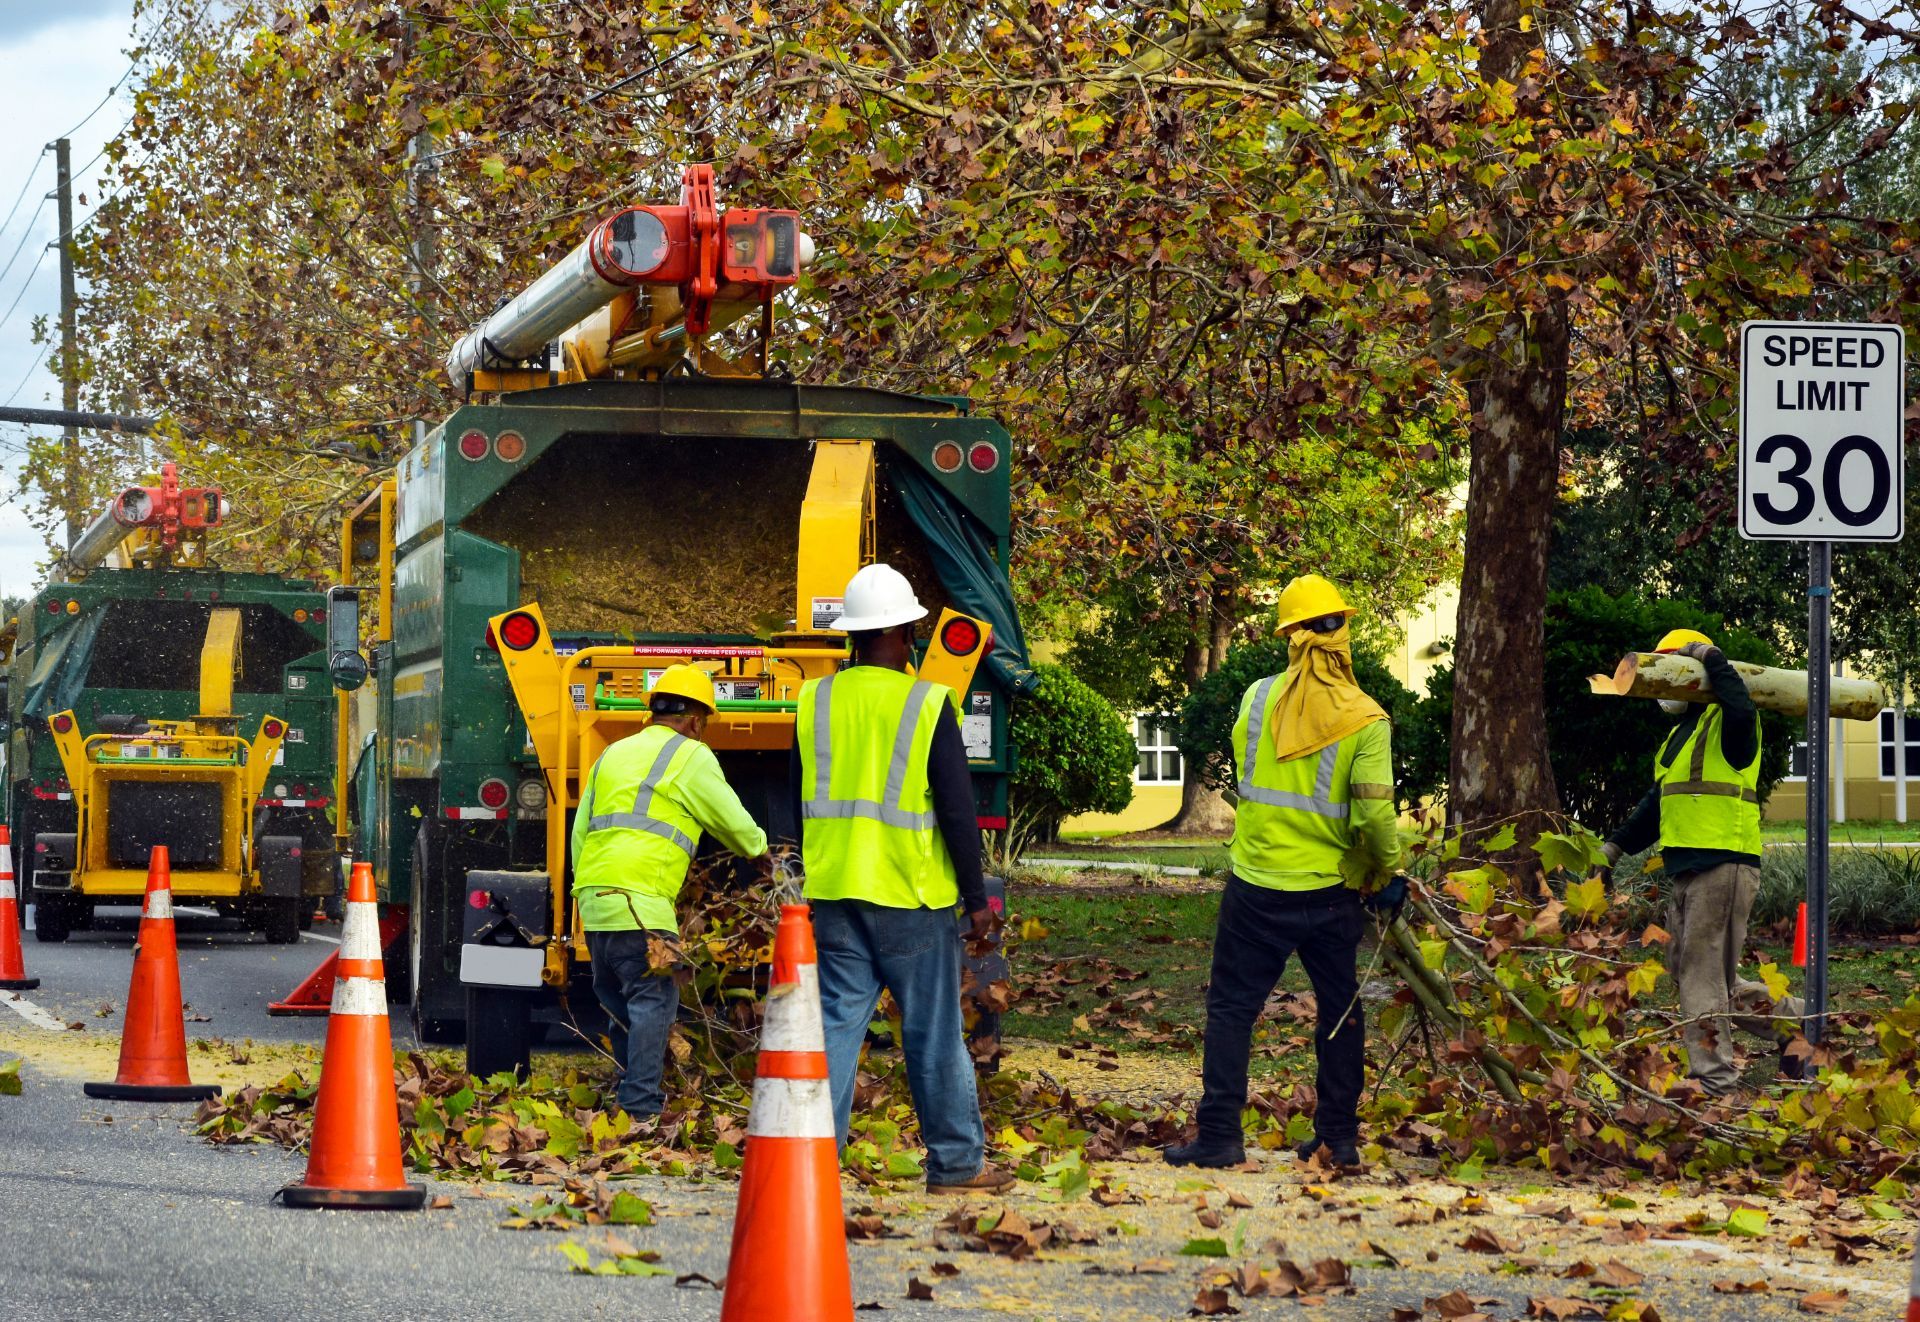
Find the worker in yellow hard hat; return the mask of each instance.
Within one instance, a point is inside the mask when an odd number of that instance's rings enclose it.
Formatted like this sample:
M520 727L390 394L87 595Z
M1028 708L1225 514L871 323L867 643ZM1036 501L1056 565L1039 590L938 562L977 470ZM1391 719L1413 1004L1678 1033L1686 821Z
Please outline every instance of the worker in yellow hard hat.
M704 831L712 831L736 856L767 860L768 840L726 780L716 757L701 737L717 705L713 680L703 669L683 664L667 667L653 683L649 696L650 724L607 747L586 775L571 837L574 887L592 965L594 990L613 1023L625 1068L615 1095L621 1108L639 1121L658 1116L664 1103L662 1080L667 1043L680 1001L669 954L677 945L676 901Z
M1678 628L1659 639L1656 652L1691 657L1703 666L1713 700L1697 703L1662 698L1661 709L1680 719L1655 753L1652 786L1629 817L1603 846L1607 878L1619 857L1660 845L1665 871L1672 880L1668 898L1670 961L1677 985L1691 1075L1711 1094L1728 1094L1740 1086L1730 1027L1737 1025L1780 1041L1766 1015L1798 1019L1804 1007L1796 997L1773 1004L1764 985L1739 977L1748 919L1759 885L1761 840L1758 784L1762 745L1759 714L1742 678L1707 634ZM1783 1040L1780 1070L1793 1078L1803 1074L1802 1062L1785 1053Z
M1400 855L1387 715L1354 679L1347 621L1355 612L1334 585L1316 574L1291 580L1279 598L1279 628L1289 643L1289 669L1253 683L1242 698L1232 744L1238 774L1232 861L1218 913L1209 986L1197 1138L1165 1152L1169 1164L1224 1168L1245 1160L1242 1128L1253 1026L1293 954L1297 953L1313 985L1317 1006L1317 1098L1313 1139L1300 1148L1299 1156L1349 1166L1358 1163L1358 1109L1364 1077L1364 1027L1358 1003L1357 951L1367 923L1361 891L1349 883L1343 864L1357 857L1370 881L1390 875Z

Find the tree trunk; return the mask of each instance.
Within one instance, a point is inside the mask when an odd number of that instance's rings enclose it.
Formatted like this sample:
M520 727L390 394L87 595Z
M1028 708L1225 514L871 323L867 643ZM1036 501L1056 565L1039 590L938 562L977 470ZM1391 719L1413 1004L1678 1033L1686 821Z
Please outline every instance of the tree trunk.
M1470 465L1466 536L1459 611L1448 808L1452 824L1472 828L1517 819L1523 844L1559 804L1548 752L1544 694L1544 620L1551 521L1566 393L1569 348L1568 317L1562 303L1510 319L1478 379L1470 383Z
M1190 644L1186 655L1188 688L1222 668L1238 620L1237 595L1232 587L1217 584L1212 591L1206 625L1207 647ZM1181 807L1175 818L1163 829L1176 834L1217 836L1230 833L1233 826L1233 808L1221 793L1207 788L1201 783L1197 768L1188 766L1183 777Z

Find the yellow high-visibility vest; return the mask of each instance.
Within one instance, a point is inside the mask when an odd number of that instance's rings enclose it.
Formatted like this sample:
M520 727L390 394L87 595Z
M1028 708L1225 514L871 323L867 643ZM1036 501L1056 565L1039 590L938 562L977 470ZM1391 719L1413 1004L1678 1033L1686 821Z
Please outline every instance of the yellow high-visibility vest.
M1235 828L1230 854L1241 879L1279 889L1310 890L1342 884L1341 860L1355 841L1351 815L1353 765L1362 730L1316 752L1286 761L1278 760L1272 739L1264 737L1282 676L1270 676L1252 685L1244 695L1233 735L1237 768ZM1390 787L1371 787L1390 798Z
M805 893L808 899L857 899L892 908L952 908L959 901L955 868L935 821L927 764L941 707L953 700L950 688L882 667L859 666L804 684L798 698L796 734L802 767L801 799Z
M688 766L698 745L665 725L652 725L607 747L590 772L589 824L573 863L575 891L601 887L628 893L640 926L669 931L677 929L674 906L703 833L698 822L672 793L676 776Z
M1722 850L1758 856L1762 849L1758 787L1760 752L1757 742L1753 760L1743 768L1730 765L1722 749L1725 710L1716 702L1703 710L1690 734L1668 763L1664 759L1666 740L1655 754L1654 776L1660 791L1660 844L1664 847Z

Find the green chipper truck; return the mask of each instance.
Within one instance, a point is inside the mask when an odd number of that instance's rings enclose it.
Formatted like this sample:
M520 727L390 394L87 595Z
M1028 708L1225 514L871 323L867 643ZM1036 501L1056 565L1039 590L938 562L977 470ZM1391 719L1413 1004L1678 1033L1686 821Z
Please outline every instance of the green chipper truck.
M797 840L787 773L800 684L845 662L846 636L833 629L844 585L858 567L882 559L903 569L935 611L920 670L956 688L983 828L1005 824L1010 698L1033 685L1008 581L1011 449L1006 431L957 400L779 380L763 374L773 301L809 249L789 212L720 212L694 187L681 207L629 208L593 228L585 243L460 344L448 368L469 401L415 444L391 479L347 516L343 537L353 584L379 611L369 628L374 697L360 699L364 739L342 741L341 786L351 806L354 857L372 861L386 901L408 908L405 949L389 956L389 995L410 1000L416 1029L429 1040L467 1040L471 1067L485 1073L523 1058L530 1024L553 1014L588 968L570 896L565 841L583 770L606 744L644 725L647 688L666 665L688 661L712 672L721 702L707 737L746 804L776 840ZM757 315L761 338L736 362L710 336Z
M276 943L291 943L338 881L332 813L333 725L325 636L328 599L311 581L209 568L204 563L204 537L225 512L218 488L182 488L170 463L159 485L127 487L78 539L60 568L9 627L7 809L25 899L34 906L36 937L54 943L91 924L95 906L139 904L152 846L169 847L174 896L244 920Z

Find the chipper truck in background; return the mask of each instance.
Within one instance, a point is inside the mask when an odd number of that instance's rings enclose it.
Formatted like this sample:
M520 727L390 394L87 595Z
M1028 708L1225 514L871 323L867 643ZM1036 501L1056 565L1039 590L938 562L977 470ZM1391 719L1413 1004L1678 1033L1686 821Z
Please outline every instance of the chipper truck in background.
M56 942L90 925L96 905L139 905L152 846L168 846L174 896L243 920L275 943L292 943L337 882L332 820L333 727L325 634L328 597L310 581L208 568L204 540L226 513L219 489L180 487L174 464L166 464L160 485L129 487L82 533L49 583L9 626L7 813L38 940Z
M585 946L570 894L565 842L583 770L611 740L643 728L649 686L666 665L689 661L713 672L721 706L706 735L743 800L776 841L797 841L788 775L799 686L844 664L847 639L834 629L844 585L859 567L883 559L906 572L932 609L920 671L955 687L983 828L1003 827L1013 753L1007 738L1009 698L1033 685L1009 585L1009 435L960 400L782 380L766 367L774 304L811 253L795 212L718 209L708 168L688 170L680 207L626 207L456 347L447 368L467 402L405 455L394 478L348 515L342 536L355 582L380 611L371 633L377 732L362 755L343 739L341 775L355 818L355 857L372 861L387 901L408 907L406 950L389 963L389 993L410 997L416 1028L427 1039L468 1041L470 1067L485 1074L523 1057L530 1023L558 1015L562 994L590 1008Z

